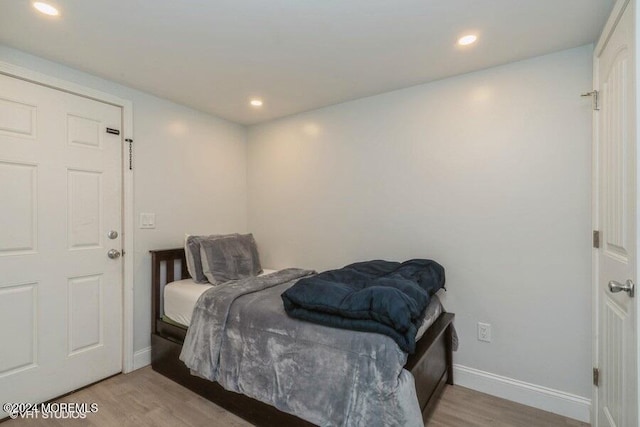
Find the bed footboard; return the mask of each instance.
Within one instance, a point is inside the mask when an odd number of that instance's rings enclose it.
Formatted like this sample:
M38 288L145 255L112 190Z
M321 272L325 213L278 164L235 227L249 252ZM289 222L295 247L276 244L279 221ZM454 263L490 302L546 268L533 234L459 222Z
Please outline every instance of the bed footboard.
M417 344L416 352L410 356L405 367L414 376L418 401L422 410L423 420L428 420L438 401L446 384L453 385L452 348L452 332L454 313L442 313L436 321L429 328Z

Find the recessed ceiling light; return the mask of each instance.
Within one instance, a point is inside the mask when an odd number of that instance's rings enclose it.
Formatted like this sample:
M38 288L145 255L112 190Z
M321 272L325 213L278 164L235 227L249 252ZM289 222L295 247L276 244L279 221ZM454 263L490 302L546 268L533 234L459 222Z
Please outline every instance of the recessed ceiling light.
M256 107L261 107L263 105L263 101L260 99L253 99L250 101L250 105Z
M476 42L477 40L477 36L472 34L470 34L462 37L458 39L458 44L462 46L464 46L472 44Z
M60 12L56 8L49 4L41 2L34 2L33 5L35 9L44 14L51 16L58 16Z

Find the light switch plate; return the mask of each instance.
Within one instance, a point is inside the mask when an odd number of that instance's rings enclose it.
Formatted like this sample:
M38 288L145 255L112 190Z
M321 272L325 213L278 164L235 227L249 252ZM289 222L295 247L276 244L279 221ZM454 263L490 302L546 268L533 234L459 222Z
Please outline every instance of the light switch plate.
M155 227L155 213L140 213L139 220L139 228L144 229L154 229Z

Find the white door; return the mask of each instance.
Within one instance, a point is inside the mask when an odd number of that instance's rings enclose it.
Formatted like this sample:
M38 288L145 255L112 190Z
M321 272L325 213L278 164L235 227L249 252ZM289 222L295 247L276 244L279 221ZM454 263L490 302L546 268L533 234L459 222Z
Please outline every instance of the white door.
M600 109L594 116L596 121L595 134L596 178L595 182L596 223L600 233L600 246L595 257L595 270L596 290L595 299L597 332L596 341L596 365L599 369L599 385L594 394L594 424L600 427L638 427L637 326L637 297L633 298L630 292L621 289L629 281L636 282L637 248L639 242L636 234L637 214L636 111L635 38L635 1L631 1L611 22L620 21L603 36L604 46L595 52L594 71L596 88L599 92Z
M121 129L121 108L17 79L0 74L0 402L41 402L122 371L122 260L108 258L108 250L122 248L121 157L122 137L105 132L106 128ZM120 235L112 239L107 235L111 229ZM0 411L0 419L8 414Z

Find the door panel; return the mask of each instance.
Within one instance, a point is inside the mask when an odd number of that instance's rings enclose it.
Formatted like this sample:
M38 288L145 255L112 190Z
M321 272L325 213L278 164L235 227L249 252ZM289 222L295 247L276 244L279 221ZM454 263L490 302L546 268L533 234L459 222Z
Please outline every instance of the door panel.
M0 133L9 136L35 138L36 134L36 106L25 104L8 99L0 97Z
M69 354L70 355L96 348L103 345L102 275L81 276L69 279L68 284L68 306L69 310L68 317L68 332Z
M12 344L0 346L0 402L37 402L44 401L121 371L122 367L122 260L107 258L109 249L122 249L121 237L111 241L106 236L110 230L122 231L121 177L122 141L120 136L106 133L106 127L121 129L121 108L1 75L0 76L0 204L0 308L0 342Z
M595 192L596 207L602 244L596 255L596 287L595 302L598 333L596 362L600 373L600 383L595 396L596 413L593 422L602 427L638 426L637 361L636 300L626 292L612 293L607 286L611 280L624 283L629 279L636 281L637 250L636 221L636 138L634 8L634 1L628 3L619 20L610 34L602 35L609 38L601 52L596 52L595 64L596 86L600 95L600 111L595 113L596 129L597 182Z
M102 248L103 240L101 230L103 229L102 220L102 200L103 196L102 183L102 173L98 171L88 171L67 169L68 190L67 205L68 223L68 234L67 239L70 249L80 250L90 248Z
M0 246L0 256L14 255L27 252L33 252L37 250L37 223L36 219L37 201L37 166L32 164L5 162L0 162L0 182L12 184L0 186L0 201L8 201L2 204L2 209L0 209Z
M0 318L4 325L16 325L12 328L0 328L0 342L13 344L3 349L3 356L0 360L0 378L11 375L21 370L32 368L37 364L37 345L37 282L0 288Z

